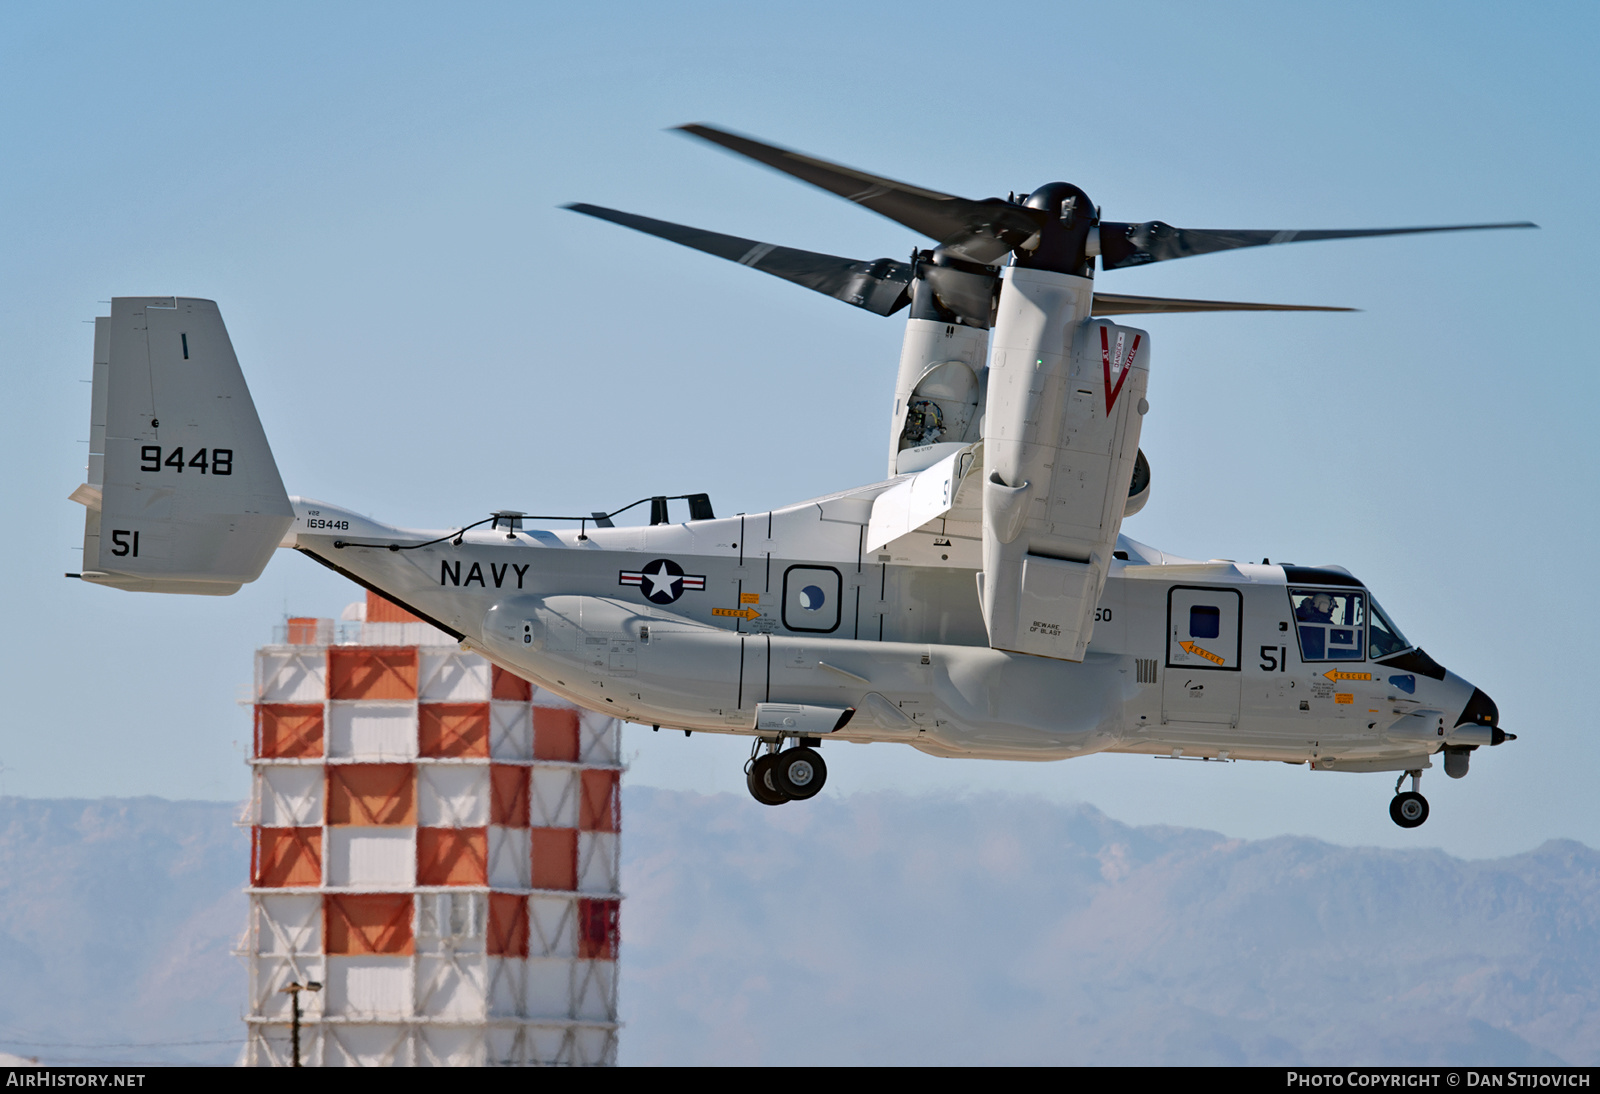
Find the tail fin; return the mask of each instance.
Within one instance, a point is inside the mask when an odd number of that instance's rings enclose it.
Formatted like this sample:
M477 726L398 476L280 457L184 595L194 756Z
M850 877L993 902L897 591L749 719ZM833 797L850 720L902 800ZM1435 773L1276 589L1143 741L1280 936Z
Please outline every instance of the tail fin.
M228 595L259 576L293 519L293 513L217 305L199 298L114 298L110 316L96 319L88 481L71 495L87 507L82 579L131 591Z

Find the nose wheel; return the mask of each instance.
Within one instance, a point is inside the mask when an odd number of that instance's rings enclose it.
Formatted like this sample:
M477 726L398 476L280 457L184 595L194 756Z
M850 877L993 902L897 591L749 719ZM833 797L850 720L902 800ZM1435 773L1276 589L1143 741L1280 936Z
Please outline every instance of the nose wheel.
M753 798L765 805L780 805L789 801L809 799L821 791L826 781L827 773L826 765L817 751L805 744L782 750L782 740L758 739L752 748L752 759L746 764L747 786ZM764 744L768 751L760 752Z
M1390 804L1390 815L1394 822L1402 828L1417 828L1428 819L1429 807L1427 800L1417 790L1422 772L1418 769L1404 772L1396 783L1396 794ZM1400 788L1408 774L1412 780L1412 790L1401 793Z

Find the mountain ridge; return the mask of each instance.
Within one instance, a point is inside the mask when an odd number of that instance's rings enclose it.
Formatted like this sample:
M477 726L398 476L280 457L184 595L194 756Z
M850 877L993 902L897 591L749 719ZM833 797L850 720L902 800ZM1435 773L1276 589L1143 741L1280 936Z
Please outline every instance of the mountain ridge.
M1600 852L1574 840L1551 840L1516 856L1463 860L1436 849L1358 848L1295 835L1253 841L1169 825L1129 826L1089 806L990 792L952 797L862 793L769 809L743 798L628 785L623 792L622 1063L844 1063L1595 1064L1600 1046ZM49 1061L233 1062L241 1041L247 970L233 952L245 928L248 839L238 803L126 799L35 799L0 797L0 981L41 989L0 995L0 1050Z

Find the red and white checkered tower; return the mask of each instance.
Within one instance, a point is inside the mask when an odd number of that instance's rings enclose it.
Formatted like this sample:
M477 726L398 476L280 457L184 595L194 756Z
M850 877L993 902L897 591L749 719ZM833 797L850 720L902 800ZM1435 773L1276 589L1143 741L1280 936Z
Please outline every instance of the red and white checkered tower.
M364 605L351 605L335 642L333 620L289 619L281 642L256 651L249 929L244 943L251 973L246 1062L262 1066L291 1062L290 983L323 985L302 993L301 1057L305 1064L613 1064L616 1058L620 722L583 711L457 647L448 636L371 593Z

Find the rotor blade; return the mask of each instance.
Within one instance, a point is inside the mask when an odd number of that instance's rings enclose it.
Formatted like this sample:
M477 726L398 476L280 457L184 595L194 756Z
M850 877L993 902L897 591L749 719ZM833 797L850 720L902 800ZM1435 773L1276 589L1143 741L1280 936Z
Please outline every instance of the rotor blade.
M928 190L873 175L703 125L691 124L678 129L747 157L861 205L932 238L957 257L982 264L992 264L1040 230L1046 213L996 198L973 200Z
M1096 292L1093 297L1092 316L1135 314L1240 311L1300 311L1353 312L1359 309L1340 307L1232 302L1135 296L1101 293Z
M1292 242L1442 232L1512 228L1537 228L1532 222L1519 222L1380 229L1316 230L1218 230L1177 228L1159 221L1136 223L1102 221L1099 230L1102 269L1114 269L1227 250Z
M867 262L784 247L657 220L589 204L569 204L565 208L663 238L765 272L880 315L889 315L910 303L911 266L888 258Z

